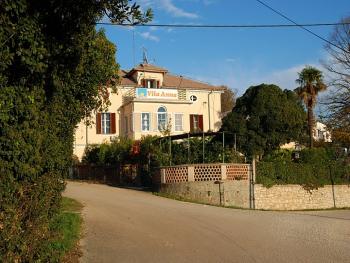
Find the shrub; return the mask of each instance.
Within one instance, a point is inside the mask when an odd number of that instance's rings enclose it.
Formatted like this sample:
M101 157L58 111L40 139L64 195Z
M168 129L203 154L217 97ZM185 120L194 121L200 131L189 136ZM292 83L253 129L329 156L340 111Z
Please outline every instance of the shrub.
M324 148L307 148L300 151L300 160L298 160L302 163L317 164L324 164L329 162L332 158L334 156L331 150L328 150L328 151Z
M131 152L133 141L130 139L123 137L117 137L112 140L110 144L105 144L101 149L101 151L105 153L103 153L103 160L101 157L100 162L109 165L120 165L131 162Z
M269 187L276 184L298 184L310 189L321 187L327 184L349 184L350 166L342 159L335 159L333 149L315 148L310 149L305 149L300 152L300 158L294 162L286 151L278 151L268 156L262 161L257 163L257 182Z
M99 145L95 145L97 144L93 145L88 145L85 149L84 154L82 160L83 163L96 164L100 163L99 162L99 153L100 149Z
M286 162L291 162L292 160L292 153L294 153L290 150L284 149L278 149L280 150L276 150L270 153L265 156L264 156L263 160L267 162L275 161Z
M102 165L120 165L132 163L131 156L132 140L122 137L117 137L112 140L111 143L105 143L98 145L88 145L85 150L82 160L83 163L86 163Z

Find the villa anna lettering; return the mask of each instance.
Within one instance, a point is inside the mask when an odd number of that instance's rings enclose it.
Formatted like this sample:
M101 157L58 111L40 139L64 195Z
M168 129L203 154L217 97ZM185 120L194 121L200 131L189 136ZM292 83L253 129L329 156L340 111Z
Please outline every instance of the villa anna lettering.
M140 98L153 98L172 99L177 99L178 95L178 91L175 89L155 89L141 88L137 88L136 93L137 97Z
M169 97L173 98L177 98L177 91L175 90L169 91L149 90L148 89L147 96L148 97L165 97L169 98Z

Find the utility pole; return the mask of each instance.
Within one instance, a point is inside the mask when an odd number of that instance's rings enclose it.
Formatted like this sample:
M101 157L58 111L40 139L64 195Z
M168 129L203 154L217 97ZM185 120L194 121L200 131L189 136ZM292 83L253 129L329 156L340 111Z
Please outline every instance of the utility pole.
M209 126L208 131L212 130L211 129L211 123L210 108L210 93L211 95L213 91L211 90L212 91L208 92L208 116Z
M169 134L169 156L170 154L169 159L170 157L169 162L170 167L172 164L172 146L171 148L172 144L171 136Z
M225 133L223 130L222 135L222 139L223 151L222 156L223 154L222 159L222 163L225 163Z
M190 133L188 133L188 165L190 162Z
M202 163L206 162L205 161L205 149L204 134L204 129L202 132Z
M235 153L237 151L236 142L237 142L236 139L236 132L234 135L234 147Z

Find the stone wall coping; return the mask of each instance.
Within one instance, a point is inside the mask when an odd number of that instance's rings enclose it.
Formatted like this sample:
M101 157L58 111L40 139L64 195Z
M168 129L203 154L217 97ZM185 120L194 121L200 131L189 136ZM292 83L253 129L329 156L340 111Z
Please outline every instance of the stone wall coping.
M231 165L249 165L251 164L243 163L199 163L197 164L185 164L181 165L167 166L161 166L160 169L171 168L181 167L185 167L202 166L208 166L219 165L223 166L226 165L224 166Z
M270 187L266 187L262 184L255 184L255 186L259 186L263 188L269 189L274 188L285 188L289 187L294 188L303 188L303 186L298 184L286 184L274 185ZM350 185L348 184L335 184L334 186L342 186L350 188ZM317 188L326 188L331 187L333 186L331 185L324 185ZM316 188L314 189L309 189L312 191L317 190Z

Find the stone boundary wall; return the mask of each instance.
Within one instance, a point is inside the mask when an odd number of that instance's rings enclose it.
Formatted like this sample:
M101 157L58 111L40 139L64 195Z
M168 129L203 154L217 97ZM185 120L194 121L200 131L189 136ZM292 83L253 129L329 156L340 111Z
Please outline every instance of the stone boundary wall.
M249 208L249 180L236 180L232 181L228 180L224 180L219 184L212 181L184 182L168 184L161 184L159 192L162 193L191 201L217 205L232 206L245 208Z
M259 184L254 185L255 203L255 209L278 210L292 210L315 209L324 209L338 207L336 208L350 207L350 186L346 185L329 185L308 191L299 185L277 185L267 188Z
M308 191L299 185L277 185L267 188L259 184L254 184L254 199L255 209L272 210L295 210L339 208L350 207L350 186L346 185L329 185L316 189ZM210 204L246 208L250 208L251 202L249 180L237 180L233 181L225 180L219 184L212 181L202 182L185 182L166 184L161 184L159 192L172 196L185 199L191 201Z

